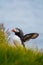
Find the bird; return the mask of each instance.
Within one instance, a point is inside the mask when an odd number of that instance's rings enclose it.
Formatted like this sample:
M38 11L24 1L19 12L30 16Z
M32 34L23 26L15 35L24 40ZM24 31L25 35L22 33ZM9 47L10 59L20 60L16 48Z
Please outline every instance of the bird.
M22 43L23 47L25 47L25 46L24 42L29 41L31 39L36 39L39 35L39 34L35 32L35 33L24 34L22 30L19 28L13 28L11 31L15 33L15 35L19 37Z

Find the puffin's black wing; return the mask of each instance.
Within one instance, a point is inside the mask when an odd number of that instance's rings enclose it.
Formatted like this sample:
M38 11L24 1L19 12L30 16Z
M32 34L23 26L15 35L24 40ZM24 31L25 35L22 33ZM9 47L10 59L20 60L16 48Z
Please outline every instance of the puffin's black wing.
M23 36L23 40L24 42L28 40L37 38L39 35L38 33L29 33L31 34L27 34Z

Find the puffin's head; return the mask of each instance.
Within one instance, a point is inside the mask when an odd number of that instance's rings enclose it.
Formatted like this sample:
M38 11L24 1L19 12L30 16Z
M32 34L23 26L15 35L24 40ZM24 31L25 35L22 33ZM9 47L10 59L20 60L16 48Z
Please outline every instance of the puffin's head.
M11 31L15 33L19 33L20 32L18 28L13 29Z

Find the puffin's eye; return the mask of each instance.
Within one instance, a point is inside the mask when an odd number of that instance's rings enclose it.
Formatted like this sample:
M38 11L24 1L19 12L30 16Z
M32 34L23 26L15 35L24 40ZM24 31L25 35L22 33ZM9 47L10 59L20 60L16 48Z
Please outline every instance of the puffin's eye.
M15 32L19 32L19 30L17 29L15 29Z
M19 32L19 30L16 30L16 32Z

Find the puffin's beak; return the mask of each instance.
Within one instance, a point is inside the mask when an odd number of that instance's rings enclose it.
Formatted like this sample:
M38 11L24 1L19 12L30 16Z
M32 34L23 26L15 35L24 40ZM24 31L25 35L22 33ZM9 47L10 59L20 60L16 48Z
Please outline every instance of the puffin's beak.
M15 30L13 29L10 31L15 32Z

